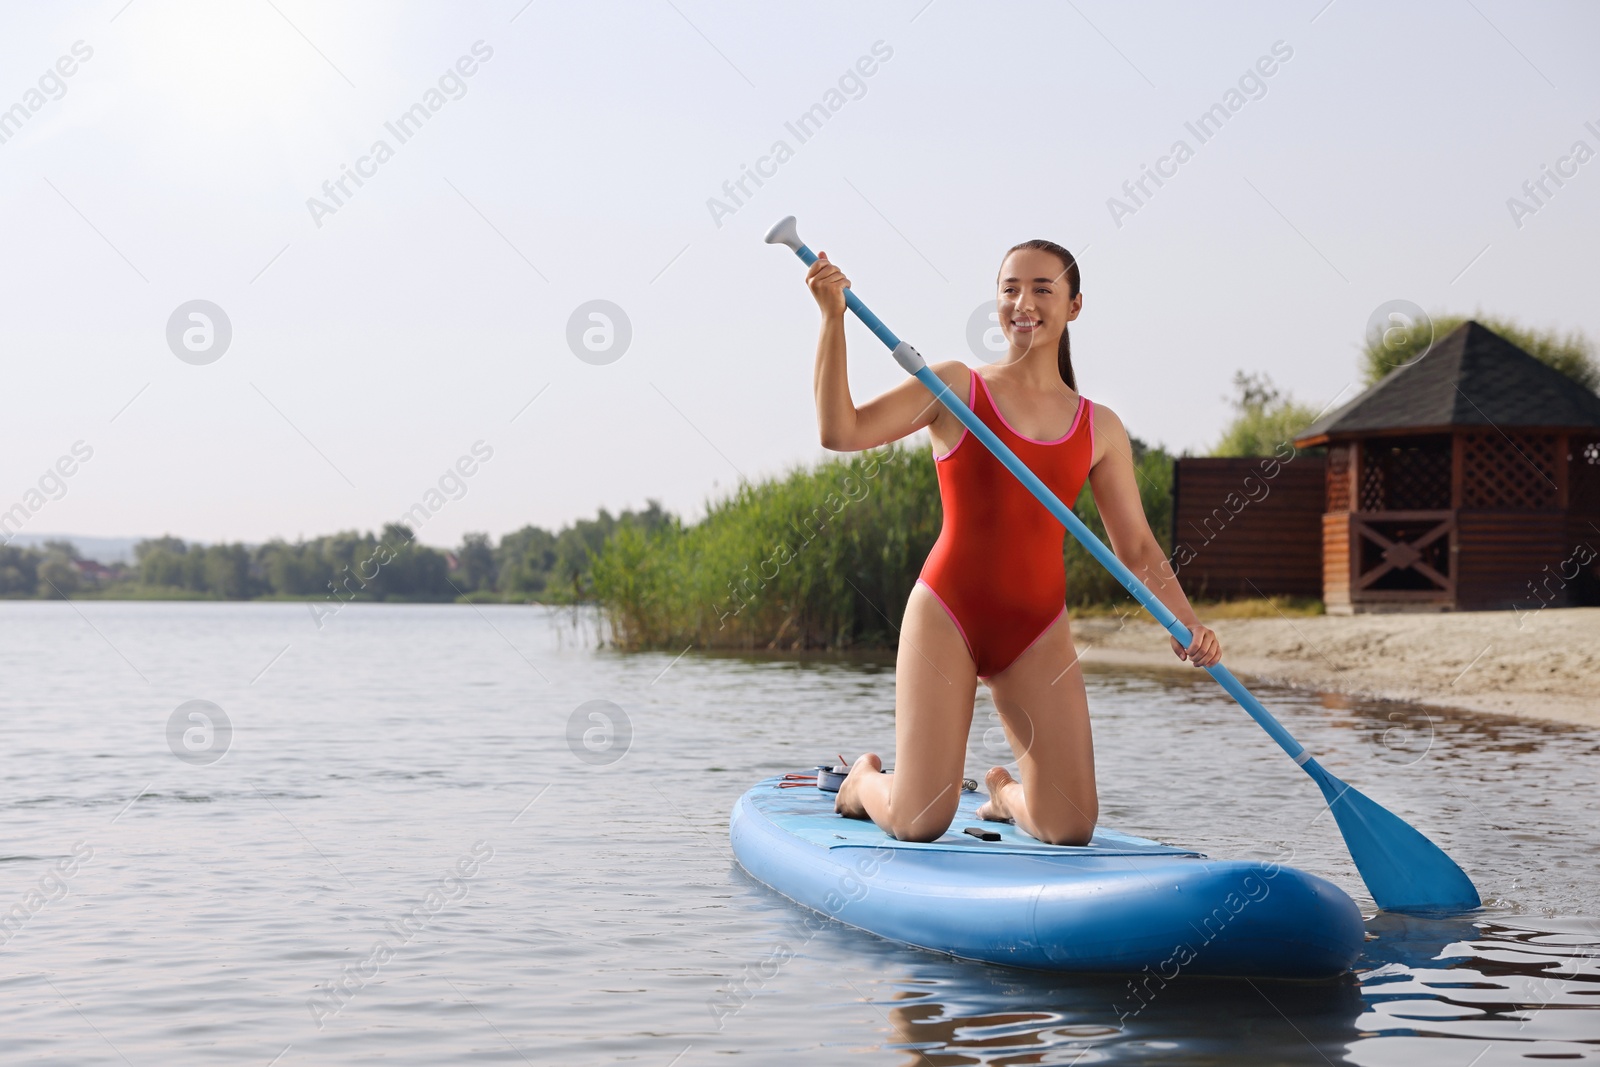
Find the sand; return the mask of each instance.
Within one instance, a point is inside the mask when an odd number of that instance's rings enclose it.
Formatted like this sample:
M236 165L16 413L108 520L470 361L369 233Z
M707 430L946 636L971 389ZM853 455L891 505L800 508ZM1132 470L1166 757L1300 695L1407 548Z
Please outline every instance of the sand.
M1224 663L1243 679L1354 695L1600 727L1600 608L1551 608L1520 615L1512 611L1226 619L1206 620L1222 641ZM1142 615L1121 618L1090 617L1073 620L1074 634L1084 662L1197 670L1172 655L1166 632Z

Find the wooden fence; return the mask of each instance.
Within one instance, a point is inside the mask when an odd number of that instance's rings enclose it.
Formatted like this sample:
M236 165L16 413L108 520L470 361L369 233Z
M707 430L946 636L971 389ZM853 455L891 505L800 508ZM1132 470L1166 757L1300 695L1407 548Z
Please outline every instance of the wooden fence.
M1191 597L1215 598L1284 595L1314 597L1323 596L1322 524L1325 507L1326 456L1300 451L1285 460L1279 457L1229 458L1181 458L1175 462L1172 541L1174 566L1184 591Z

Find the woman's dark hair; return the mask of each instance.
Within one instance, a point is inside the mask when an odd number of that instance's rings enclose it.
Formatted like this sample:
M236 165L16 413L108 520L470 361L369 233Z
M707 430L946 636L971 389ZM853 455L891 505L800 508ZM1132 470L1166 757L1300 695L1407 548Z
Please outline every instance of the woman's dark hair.
M1033 239L1015 245L1005 253L1007 257L1018 250L1038 250L1053 254L1061 260L1064 268L1061 274L1065 277L1069 290L1069 301L1077 297L1080 291L1080 274L1078 264L1070 251L1056 243L1045 239ZM1071 360L1069 330L1064 322L1058 349L1058 368L1063 381L1076 392L1077 388Z

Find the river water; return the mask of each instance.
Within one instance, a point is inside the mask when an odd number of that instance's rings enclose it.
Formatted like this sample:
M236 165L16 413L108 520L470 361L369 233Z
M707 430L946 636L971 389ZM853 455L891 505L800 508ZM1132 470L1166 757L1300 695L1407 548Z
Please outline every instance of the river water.
M956 961L813 918L742 873L728 850L726 815L753 780L872 748L892 762L893 668L886 662L616 653L598 648L592 618L532 607L351 605L317 625L303 604L1 603L0 1062L74 1065L299 1064L775 1064L1320 1063L1489 1065L1530 1060L1600 1060L1600 821L1594 817L1600 734L1578 728L1264 689L1258 693L1326 766L1431 835L1475 878L1487 906L1454 921L1375 916L1356 972L1341 982L1306 984L1181 979L1119 1022L1127 979L1054 977ZM1104 825L1226 856L1274 856L1332 880L1374 913L1314 786L1205 675L1094 669L1089 677ZM967 773L1004 761L993 707L980 698Z

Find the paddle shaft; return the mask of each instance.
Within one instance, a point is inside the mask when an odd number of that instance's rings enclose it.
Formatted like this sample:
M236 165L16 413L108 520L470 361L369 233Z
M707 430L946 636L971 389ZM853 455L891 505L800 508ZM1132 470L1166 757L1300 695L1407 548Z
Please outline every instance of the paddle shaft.
M901 366L918 379L947 408L1122 585L1185 649L1192 641L1191 631L1177 619L1173 612L1080 520L952 390L927 366L918 353L894 334L848 287L844 291L847 307L890 349ZM1216 680L1296 763L1303 766L1312 756L1222 663L1203 668ZM803 242L794 251L808 267L818 259Z

